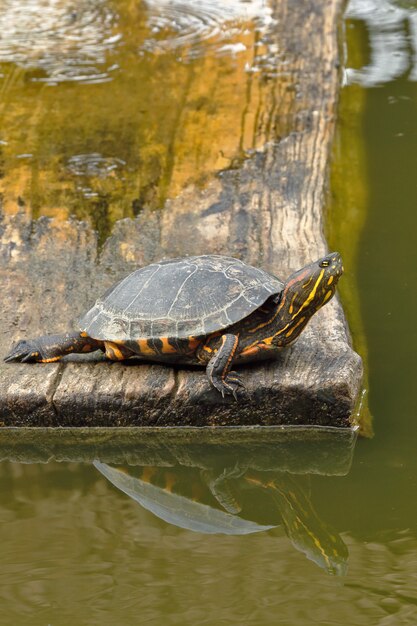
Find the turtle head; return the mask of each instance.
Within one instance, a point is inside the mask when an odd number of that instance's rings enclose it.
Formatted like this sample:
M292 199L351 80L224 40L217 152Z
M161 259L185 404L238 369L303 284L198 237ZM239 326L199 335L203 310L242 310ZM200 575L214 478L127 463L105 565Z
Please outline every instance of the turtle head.
M333 297L339 279L343 272L342 260L339 253L333 252L301 269L290 276L285 283L278 306L279 328L273 337L273 343L278 346L286 346L297 338L312 316Z

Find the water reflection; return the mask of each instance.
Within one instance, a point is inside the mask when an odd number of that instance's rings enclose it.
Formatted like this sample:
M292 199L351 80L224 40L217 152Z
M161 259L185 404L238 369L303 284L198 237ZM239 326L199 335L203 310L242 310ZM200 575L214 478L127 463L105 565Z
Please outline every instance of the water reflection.
M123 180L123 169L126 164L122 159L115 157L106 157L98 153L91 153L89 154L79 154L69 157L67 163L67 170L76 177L76 189L86 198L91 198L100 195L101 186L100 181L110 177L116 177Z
M236 54L245 50L247 45L251 46L250 38L245 42L250 33L247 29L248 22L254 22L259 33L264 32L275 23L269 2L262 0L231 0L226 3L216 0L205 0L201 2L196 2L192 0L147 0L145 4L147 9L147 20L150 33L140 49L158 53L168 50L181 49L180 53L182 58L189 59L205 54L209 51L215 54Z
M154 466L119 468L95 461L94 465L109 481L148 510L167 523L192 531L210 534L248 534L271 529L277 524L267 525L230 512L230 493L231 485L226 481L218 490L211 486L211 480L204 480L204 475L198 472L185 471L182 467L160 468ZM234 503L240 511L243 505L237 505L238 500L233 497Z
M359 21L364 23L368 32L369 60L362 68L347 67L345 71L345 84L357 83L367 87L374 86L389 82L407 73L409 80L417 81L417 6L412 2L403 2L391 0L350 0L345 16L347 20Z
M94 462L95 467L115 486L146 509L169 524L195 532L209 534L243 535L265 531L281 526L294 547L329 574L343 575L347 572L348 550L341 536L324 521L314 508L311 495L310 476L306 474L296 474L280 469L281 463L285 466L285 460L261 455L262 449L249 445L232 449L232 454L225 455L224 448L216 446L207 449L187 445L171 447L169 455L165 447L151 449L151 456L159 459L159 463L115 466L99 461ZM150 450L144 456L149 458Z
M110 80L112 72L117 68L106 63L107 52L113 49L120 41L121 35L114 31L118 19L105 0L85 0L75 3L69 3L64 0L48 0L48 2L13 0L5 0L1 3L0 20L0 62L12 62L25 69L29 80L53 84L69 81L92 83Z
M344 575L347 569L348 551L340 535L323 520L313 505L311 477L315 475L345 476L350 470L357 432L349 429L292 427L234 428L125 428L34 429L0 430L0 461L9 460L27 463L44 463L52 460L94 462L95 467L115 486L146 509L170 525L204 534L245 535L268 531L285 533L295 548L329 574Z
M417 542L414 530L406 528L413 512L409 505L399 528L388 529L385 513L390 514L392 489L385 473L384 508L374 510L374 488L381 484L381 474L362 462L350 478L311 478L312 500L326 519L339 517L337 524L349 549L349 570L345 578L329 576L294 549L281 528L245 535L202 534L181 529L161 521L115 488L88 463L28 463L36 448L20 442L21 463L0 463L0 514L2 537L0 548L1 625L64 626L75 624L94 626L136 624L156 624L163 623L169 626L204 624L214 626L221 624L257 626L324 624L366 626L414 623L417 584L416 569ZM45 461L52 442L44 432L39 441L37 457L42 449ZM73 445L72 452L67 448L66 457L83 457L82 450ZM369 446L367 442L363 458L369 458ZM6 451L4 432L1 457ZM118 445L114 436L114 457Z

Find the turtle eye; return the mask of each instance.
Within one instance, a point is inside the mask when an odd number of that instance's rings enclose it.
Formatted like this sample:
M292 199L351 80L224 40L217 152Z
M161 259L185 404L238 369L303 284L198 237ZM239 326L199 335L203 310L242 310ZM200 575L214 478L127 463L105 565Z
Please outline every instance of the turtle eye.
M327 260L322 260L319 264L320 267L328 267L330 264L331 263Z

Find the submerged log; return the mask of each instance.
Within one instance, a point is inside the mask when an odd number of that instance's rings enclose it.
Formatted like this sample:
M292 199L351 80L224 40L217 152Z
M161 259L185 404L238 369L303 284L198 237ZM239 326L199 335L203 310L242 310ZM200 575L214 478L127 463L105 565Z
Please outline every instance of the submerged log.
M3 357L15 339L62 331L76 327L76 320L112 282L139 266L164 258L193 254L212 253L233 255L286 279L291 272L325 253L323 214L330 147L334 130L339 79L338 68L337 24L340 8L340 0L306 0L296 6L287 0L276 1L277 26L274 33L286 72L271 78L267 93L273 104L269 121L274 136L262 152L257 152L238 169L224 171L201 190L192 184L160 211L143 210L136 218L119 220L102 248L98 249L96 232L86 223L45 218L33 220L24 213L2 213L0 228L0 278L2 291L0 352ZM110 363L95 355L66 357L65 362L54 364L0 364L0 419L2 426L131 426L301 424L347 427L354 425L354 408L360 389L362 369L360 358L352 349L341 306L336 298L313 318L297 343L274 362L241 368L247 394L239 401L222 397L208 385L204 371L150 364Z

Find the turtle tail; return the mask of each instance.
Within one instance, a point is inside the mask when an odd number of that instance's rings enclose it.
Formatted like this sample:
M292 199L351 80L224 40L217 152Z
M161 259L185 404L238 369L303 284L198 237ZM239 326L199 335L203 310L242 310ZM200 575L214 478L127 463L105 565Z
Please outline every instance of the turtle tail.
M104 349L104 345L102 341L95 340L89 337L84 333L77 332L75 333L68 333L61 335L45 335L32 340L20 340L13 346L10 352L4 359L5 362L40 362L44 363L58 361L64 356L71 353L83 353L95 351L99 349Z

